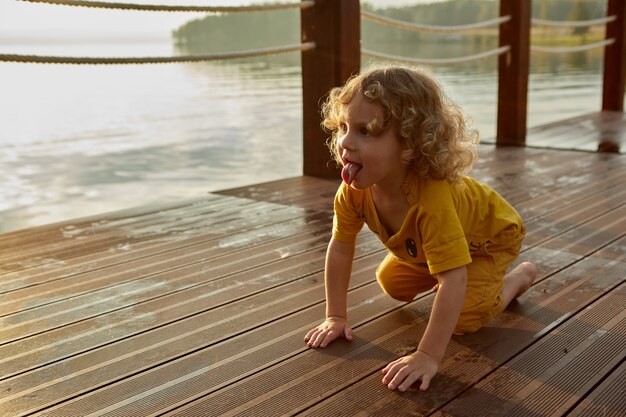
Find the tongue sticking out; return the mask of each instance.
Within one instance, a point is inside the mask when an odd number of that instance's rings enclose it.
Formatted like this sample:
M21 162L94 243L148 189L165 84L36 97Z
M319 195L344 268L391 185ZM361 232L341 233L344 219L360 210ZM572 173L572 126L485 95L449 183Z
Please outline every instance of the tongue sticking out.
M341 173L342 177L342 178L346 184L350 185L355 178L357 174L361 168L361 165L351 162L347 162L344 166Z

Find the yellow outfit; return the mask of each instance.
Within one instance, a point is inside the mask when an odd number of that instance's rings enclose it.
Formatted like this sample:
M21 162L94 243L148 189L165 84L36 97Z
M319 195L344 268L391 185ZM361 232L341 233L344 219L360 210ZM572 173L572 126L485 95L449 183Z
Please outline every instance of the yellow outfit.
M334 209L333 239L345 242L353 242L365 222L390 252L377 270L377 279L384 291L394 298L409 302L419 293L432 289L437 283L434 274L467 265L467 286L465 300L455 334L461 334L475 331L498 314L502 307L501 291L506 270L518 256L525 231L522 219L512 206L490 187L466 176L458 186L443 180L422 179L411 171L402 187L410 207L400 230L391 237L379 220L370 189L357 190L342 183L335 196Z

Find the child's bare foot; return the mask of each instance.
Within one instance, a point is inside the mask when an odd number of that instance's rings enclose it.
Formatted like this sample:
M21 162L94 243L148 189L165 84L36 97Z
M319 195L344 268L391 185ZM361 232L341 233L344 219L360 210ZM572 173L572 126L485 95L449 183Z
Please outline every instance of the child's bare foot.
M538 273L538 269L533 263L529 262L523 262L511 271L509 275L513 273L519 274L520 278L518 278L520 282L519 289L515 296L515 298L520 296L530 288L534 281Z
M504 286L502 290L503 303L503 307L506 307L513 299L517 298L527 291L533 283L538 273L537 267L532 262L523 262L506 275L504 279Z

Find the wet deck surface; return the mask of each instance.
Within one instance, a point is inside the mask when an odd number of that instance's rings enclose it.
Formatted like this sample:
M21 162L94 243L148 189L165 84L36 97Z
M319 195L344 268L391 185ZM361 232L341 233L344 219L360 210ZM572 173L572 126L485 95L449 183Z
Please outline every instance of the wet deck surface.
M622 112L610 112L606 111L582 115L530 128L527 133L526 146L549 149L610 152L626 154L626 114ZM486 138L483 143L496 143L494 138Z
M596 112L588 115L584 115L536 127L529 130L528 135L527 145L536 147L547 148L592 151L615 152L626 153L626 114L622 112Z
M433 295L427 293L407 305L386 297L375 282L374 270L386 253L371 233L364 231L359 239L349 297L349 315L355 331L354 342L338 341L325 350L308 350L302 341L305 332L324 317L323 261L332 219L332 199L338 182L302 177L237 189L170 206L144 208L0 235L0 415L99 416L173 415L190 416L360 415L513 416L623 416L626 409L626 285L626 159L622 155L484 146L473 176L494 186L520 211L529 229L520 261L533 260L541 272L532 288L500 316L475 334L454 337L429 392L389 392L381 383L380 369L415 346L424 330Z

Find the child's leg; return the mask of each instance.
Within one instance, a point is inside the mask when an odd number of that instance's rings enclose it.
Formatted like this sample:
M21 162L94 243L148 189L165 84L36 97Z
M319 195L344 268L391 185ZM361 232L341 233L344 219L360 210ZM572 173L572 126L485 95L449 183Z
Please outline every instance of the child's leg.
M460 334L469 333L475 331L504 310L512 300L520 295L528 289L537 275L537 268L531 262L524 262L507 274L506 272L510 265L517 259L523 238L523 233L512 241L508 247L491 247L483 248L472 255L472 264L467 265L468 278L465 301L455 333Z
M456 335L471 333L476 331L500 312L503 301L501 294L503 283L504 271L498 272L497 265L491 255L487 253L477 253L472 256L472 262L466 266L467 270L467 282L466 286L465 299L457 325L454 331Z
M518 297L530 288L536 277L538 272L536 266L530 262L523 262L507 274L504 276L504 284L501 292L503 301L502 306L502 310L508 306L512 300Z
M437 280L429 274L427 268L420 268L401 261L397 260L393 254L389 253L377 269L376 276L379 284L386 293L393 298L402 301L408 302L412 301L417 294L430 290L437 284Z

